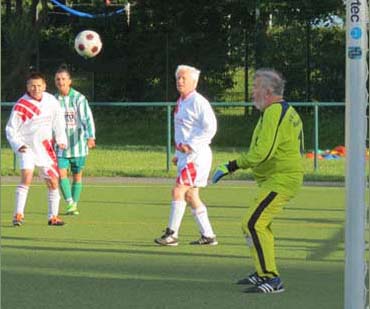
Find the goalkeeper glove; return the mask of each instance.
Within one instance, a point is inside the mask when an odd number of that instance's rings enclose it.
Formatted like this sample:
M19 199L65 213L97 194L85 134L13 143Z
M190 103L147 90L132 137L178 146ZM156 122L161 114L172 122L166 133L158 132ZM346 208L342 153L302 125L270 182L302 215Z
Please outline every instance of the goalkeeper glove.
M216 170L213 175L212 179L212 183L216 183L223 177L235 171L240 168L237 165L236 160L232 160L234 161L230 161L227 163L222 164L217 167Z

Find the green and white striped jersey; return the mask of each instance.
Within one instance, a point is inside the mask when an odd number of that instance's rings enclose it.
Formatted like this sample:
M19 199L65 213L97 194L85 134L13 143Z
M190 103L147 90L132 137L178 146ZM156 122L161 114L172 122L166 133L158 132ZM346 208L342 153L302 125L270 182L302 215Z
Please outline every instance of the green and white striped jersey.
M71 88L67 96L63 96L58 93L54 96L58 99L64 112L66 125L66 130L68 142L67 149L63 150L57 148L57 156L66 158L86 156L88 154L87 139L90 138L95 138L95 126L93 116L86 97L79 92L72 88Z

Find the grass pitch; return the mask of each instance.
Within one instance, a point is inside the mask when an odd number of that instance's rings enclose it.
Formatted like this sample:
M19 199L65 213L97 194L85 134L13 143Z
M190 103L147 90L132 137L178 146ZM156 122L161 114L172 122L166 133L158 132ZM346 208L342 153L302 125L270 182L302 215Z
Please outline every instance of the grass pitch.
M206 188L201 193L209 209L209 214L219 242L217 247L196 247L188 244L199 237L196 225L188 209L184 218L180 233L180 245L176 247L159 247L154 244L153 239L160 236L168 221L171 184L85 184L80 207L81 215L73 217L63 216L67 224L63 227L47 227L46 189L44 185L33 185L30 191L26 213L25 224L19 228L11 226L15 186L3 184L1 189L2 259L2 308L158 308L228 308L254 308L309 309L316 308L335 309L343 307L344 235L344 190L340 188L304 187L299 194L273 223L276 238L277 262L287 292L275 295L253 295L243 293L244 287L235 285L235 281L247 275L252 269L252 263L240 229L241 216L252 203L256 189L254 185L229 183L225 181L219 185Z
M110 177L114 176L129 177L150 177L173 178L178 174L176 168L171 162L169 171L166 170L167 160L165 147L139 146L113 147L103 147L99 146L95 149L90 151L84 171L84 176L103 177ZM306 181L327 181L344 182L345 166L345 158L334 160L319 160L317 170L314 170L313 160L305 158L304 163L305 174L304 177ZM18 168L14 169L14 153L8 148L3 148L1 152L1 176L19 175L20 172ZM213 170L218 165L224 162L238 158L241 153L244 149L228 148L230 149L213 149ZM229 179L237 180L254 179L250 170L241 170L227 177Z

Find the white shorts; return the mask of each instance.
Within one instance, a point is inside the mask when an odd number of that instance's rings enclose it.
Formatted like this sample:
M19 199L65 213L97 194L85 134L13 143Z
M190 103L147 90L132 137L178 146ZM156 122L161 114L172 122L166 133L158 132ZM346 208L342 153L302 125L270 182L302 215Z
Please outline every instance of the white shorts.
M176 183L185 185L193 187L204 187L207 185L208 179L212 164L212 151L208 145L197 152L192 152L188 154L182 153L178 153L177 169L178 175L177 173Z
M26 152L22 153L18 152L17 156L19 163L20 169L30 169L34 170L35 166L39 168L40 174L41 177L45 179L56 178L54 177L59 178L59 173L57 165L57 162L46 158L42 159L43 158L38 158L30 148L27 148Z

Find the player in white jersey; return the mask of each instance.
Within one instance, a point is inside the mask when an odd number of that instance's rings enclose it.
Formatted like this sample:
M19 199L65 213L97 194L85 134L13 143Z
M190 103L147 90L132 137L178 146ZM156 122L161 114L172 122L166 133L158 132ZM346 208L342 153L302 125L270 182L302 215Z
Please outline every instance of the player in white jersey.
M180 97L177 102L174 119L176 152L173 163L177 165L178 172L175 186L172 191L172 201L168 225L164 234L154 241L160 245L174 246L178 245L178 233L187 203L190 203L192 213L200 231L201 236L199 240L191 242L191 244L200 245L217 245L217 240L208 217L207 208L201 200L199 194L199 188L206 186L212 162L212 153L209 145L217 130L217 121L210 103L200 94L196 90L199 77L200 71L193 67L185 65L178 65L176 72L176 84Z
M13 226L19 226L23 224L24 214L28 193L32 180L35 166L39 168L40 174L46 181L48 189L48 224L54 226L60 226L65 223L58 217L60 197L58 187L58 179L59 177L55 152L52 145L55 143L62 149L66 148L67 142L65 131L65 123L62 111L57 100L50 94L46 92L46 84L45 77L40 73L35 72L28 77L26 85L27 91L15 104L12 111L6 127L6 135L11 147L17 156L19 161L21 172L21 181L16 190L15 208L13 216Z
M66 210L66 214L71 215L78 215L79 213L77 206L82 190L82 171L84 167L89 148L95 147L95 128L93 116L86 97L71 87L72 81L70 73L66 67L60 67L55 74L55 84L58 90L56 97L59 101L64 113L69 147L65 150L61 149L57 151L58 161L58 165L60 173L60 187L67 205ZM71 168L73 180L72 187L68 178L68 169Z

